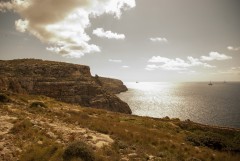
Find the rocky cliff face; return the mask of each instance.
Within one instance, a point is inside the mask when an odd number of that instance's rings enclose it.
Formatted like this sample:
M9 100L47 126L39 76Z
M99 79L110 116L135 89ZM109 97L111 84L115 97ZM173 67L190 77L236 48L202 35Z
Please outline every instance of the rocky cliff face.
M109 78L101 77L100 78L97 74L95 77L96 81L99 85L103 87L103 89L109 92L110 93L116 94L127 91L128 90L126 86L125 86L121 80Z
M126 113L132 113L129 107L126 103L122 101L116 96L113 94L121 92L127 90L127 89L120 80L113 79L100 77L92 77L88 66L78 65L60 62L46 61L34 59L23 59L19 60L0 61L0 90L5 90L19 93L23 93L39 95L44 95L55 98L60 101L79 104L83 106L107 109L111 111Z

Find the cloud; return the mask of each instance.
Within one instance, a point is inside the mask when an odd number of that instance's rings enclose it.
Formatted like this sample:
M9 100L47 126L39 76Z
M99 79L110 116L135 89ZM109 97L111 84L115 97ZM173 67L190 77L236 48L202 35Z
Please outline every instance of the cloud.
M148 70L155 70L160 68L161 69L166 70L183 71L189 70L190 67L203 66L201 67L208 68L214 68L216 67L209 64L202 62L197 58L194 58L190 56L187 57L187 61L184 60L179 58L172 59L164 57L158 56L154 56L148 60L148 62L153 63L160 63L160 65L153 64L149 65L147 65L145 69Z
M165 57L158 56L154 56L150 59L149 60L148 62L158 63L162 62L166 62L170 61L170 59Z
M12 3L8 2L0 2L0 12L6 12L8 10L12 10L13 8L13 7Z
M112 59L107 60L110 62L117 63L121 63L122 61L123 60Z
M153 42L160 42L167 43L169 41L167 39L163 37L164 38L158 37L154 38L150 38L150 40Z
M104 31L104 29L102 28L98 28L94 30L93 31L92 33L97 36L102 38L115 39L123 39L121 40L125 39L125 35L123 34L114 33L111 31Z
M15 23L16 30L20 32L25 32L27 30L28 26L28 21L26 21L19 19L20 20L16 20Z
M239 51L240 49L240 47L236 47L228 46L227 49L231 51Z
M145 69L151 71L155 70L161 67L162 66L158 66L154 64L150 64L146 66Z
M129 66L125 65L123 65L122 68L129 68Z
M220 60L226 60L231 59L233 58L224 54L221 54L217 52L211 52L210 51L209 56L201 56L201 60L203 61L207 61Z
M91 39L89 35L84 31L91 25L90 18L96 18L104 14L110 14L119 19L123 11L130 9L136 6L135 0L67 0L13 0L10 2L0 2L0 11L11 10L19 14L23 18L15 21L16 29L21 32L28 32L32 35L36 37L44 43L49 45L48 50L61 54L65 56L76 57L80 57L87 53L96 52L101 52L100 47L94 44L90 44L89 42Z

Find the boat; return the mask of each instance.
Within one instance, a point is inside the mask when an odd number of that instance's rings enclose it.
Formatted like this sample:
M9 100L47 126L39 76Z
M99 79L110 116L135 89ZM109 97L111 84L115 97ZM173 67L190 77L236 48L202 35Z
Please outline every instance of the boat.
M139 83L137 80L136 83Z
M212 86L213 85L211 81L210 82L208 85Z

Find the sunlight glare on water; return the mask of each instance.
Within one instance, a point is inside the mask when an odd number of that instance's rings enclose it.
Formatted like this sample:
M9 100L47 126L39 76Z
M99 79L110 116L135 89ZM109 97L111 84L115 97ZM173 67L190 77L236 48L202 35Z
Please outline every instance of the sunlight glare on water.
M174 118L179 118L182 120L189 119L201 123L208 124L225 126L240 127L240 83L216 83L212 86L208 86L208 83L182 83L148 82L142 82L138 83L134 82L125 83L129 90L118 95L122 100L128 103L134 115L147 116L161 118L167 116Z
M178 83L174 83L162 82L161 83L155 82L143 82L139 83L127 83L129 90L126 94L125 92L124 95L128 95L127 98L128 98L127 102L128 102L134 114L143 116L162 117L167 116L169 112L172 116L175 111L173 111L175 105L179 104L182 100L180 98L172 97L172 96L176 91L175 92L176 86L180 85ZM141 104L145 104L147 106L144 108L140 108L139 105ZM162 113L163 109L165 112L165 114ZM134 95L133 99L131 96ZM120 99L121 97L121 93L120 95Z

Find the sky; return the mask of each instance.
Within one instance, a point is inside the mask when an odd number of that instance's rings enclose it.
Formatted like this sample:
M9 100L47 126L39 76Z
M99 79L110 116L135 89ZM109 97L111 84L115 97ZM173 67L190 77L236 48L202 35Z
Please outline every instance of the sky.
M205 81L240 81L240 0L67 0L0 0L0 59L5 60L27 58L32 58L59 61L90 66L92 75L96 74L107 77L111 77L120 79L126 82L135 81L178 82Z

